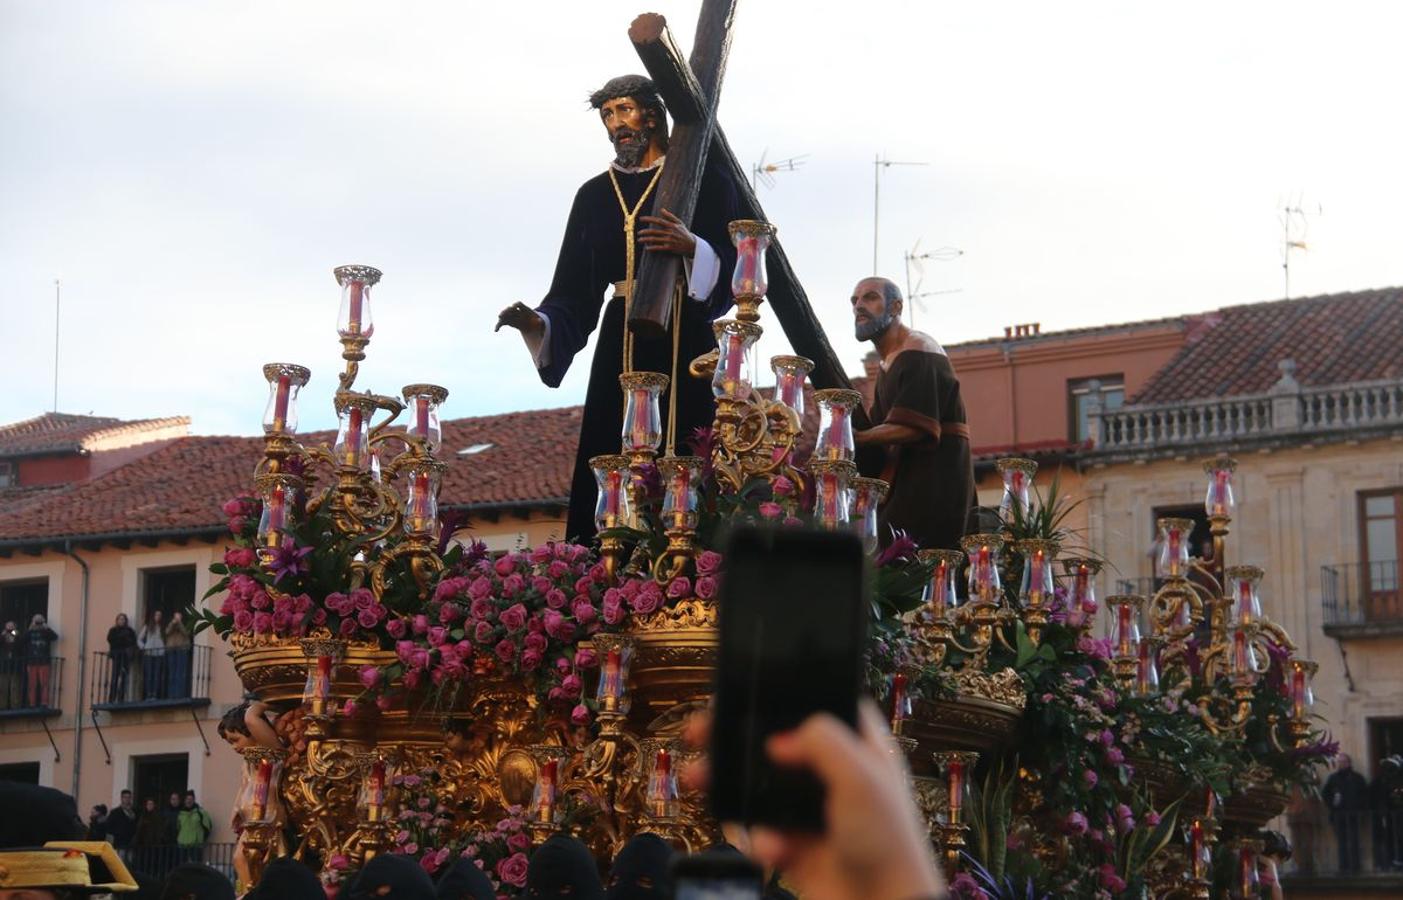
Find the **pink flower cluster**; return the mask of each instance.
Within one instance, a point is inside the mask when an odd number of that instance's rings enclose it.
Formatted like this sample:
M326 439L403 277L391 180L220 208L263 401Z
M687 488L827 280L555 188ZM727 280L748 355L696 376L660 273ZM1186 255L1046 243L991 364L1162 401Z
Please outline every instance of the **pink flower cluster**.
M537 684L552 700L577 704L584 688L580 670L593 655L577 652L576 643L606 627L621 624L630 608L663 603L661 588L637 584L608 588L606 572L587 547L566 543L551 543L532 550L477 560L465 571L443 578L420 613L387 617L383 627L393 640L403 686L412 690L421 685L460 682L475 676L538 674ZM381 684L380 674L372 669L361 673L363 683L372 691Z
M246 634L265 634L279 636L295 636L305 634L310 626L322 624L326 618L325 610L316 606L310 596L304 593L299 595L271 594L256 580L244 574L235 574L229 577L228 592L220 607L220 615L232 616L234 632Z
M256 523L261 511L261 502L255 498L249 497L238 497L227 500L221 508L228 520L227 524L230 532L235 535L240 535L251 521Z
M335 614L341 618L337 626L337 633L343 637L354 636L359 628L368 631L376 629L388 616L388 611L368 588L359 588L347 594L337 592L327 595L323 602L326 611Z

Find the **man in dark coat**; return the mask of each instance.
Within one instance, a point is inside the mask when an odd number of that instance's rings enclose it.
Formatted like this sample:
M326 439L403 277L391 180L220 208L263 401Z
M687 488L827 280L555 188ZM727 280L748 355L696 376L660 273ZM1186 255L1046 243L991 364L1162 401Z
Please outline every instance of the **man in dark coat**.
M1324 783L1321 796L1330 814L1331 823L1336 835L1340 872L1347 874L1359 872L1361 863L1360 824L1369 807L1369 787L1365 777L1353 769L1351 758L1346 754L1340 754L1336 769Z
M936 340L901 323L903 300L899 288L889 279L874 277L860 280L851 299L857 339L872 341L881 361L870 418L872 427L854 433L859 465L865 475L880 477L891 485L880 511L883 544L890 542L893 528L904 531L923 548L958 549L975 497L968 427L959 382L944 350Z
M710 323L731 307L730 277L736 257L727 232L729 222L739 217L735 186L720 168L708 162L690 229L668 210L653 211L656 187L665 159L668 137L665 110L652 82L640 75L614 78L590 97L614 145L615 158L606 171L582 184L573 201L550 290L535 311L519 302L502 311L497 324L520 330L544 383L556 388L596 327L603 307L602 329L592 363L571 490L566 537L592 538L596 486L587 462L592 456L619 452L624 402L617 376L626 370L659 372L673 378L677 405L675 433L679 453L695 428L712 424L715 403L708 383L687 376L689 361L716 347ZM631 352L624 339L631 284L644 251L681 255L688 275L667 336L632 338ZM661 403L665 432L670 412L666 396ZM605 291L612 287L612 299L605 305Z

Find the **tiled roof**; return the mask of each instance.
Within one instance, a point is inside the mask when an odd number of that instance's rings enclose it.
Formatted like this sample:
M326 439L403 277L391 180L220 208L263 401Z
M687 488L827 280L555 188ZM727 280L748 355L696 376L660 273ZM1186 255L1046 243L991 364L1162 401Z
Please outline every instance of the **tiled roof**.
M219 508L225 499L251 490L251 474L263 450L262 438L186 436L91 481L40 492L0 493L0 497L18 501L0 504L0 544L50 541L54 539L203 531L222 527L224 518ZM444 506L506 506L563 500L568 496L581 410L580 406L445 421L442 459L449 464L440 500ZM330 441L334 435L324 432L302 436L309 445ZM480 444L490 447L465 456L457 451Z
M188 417L175 417L126 421L115 418L54 413L45 414L13 424L0 426L0 457L8 457L81 451L97 440L129 435L181 425L189 425Z
M1133 399L1132 403L1159 403L1266 392L1282 376L1277 364L1286 358L1296 362L1295 377L1303 386L1327 385L1403 377L1403 288L1379 289L1226 307L1201 318L1176 356L1153 376Z

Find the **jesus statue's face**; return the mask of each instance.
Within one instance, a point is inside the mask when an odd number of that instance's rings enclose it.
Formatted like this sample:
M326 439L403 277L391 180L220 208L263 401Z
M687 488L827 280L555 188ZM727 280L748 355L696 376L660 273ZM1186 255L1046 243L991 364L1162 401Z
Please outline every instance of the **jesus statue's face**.
M615 149L617 163L624 168L635 168L640 165L654 137L657 124L651 113L647 111L632 97L622 97L606 101L600 106L600 115Z

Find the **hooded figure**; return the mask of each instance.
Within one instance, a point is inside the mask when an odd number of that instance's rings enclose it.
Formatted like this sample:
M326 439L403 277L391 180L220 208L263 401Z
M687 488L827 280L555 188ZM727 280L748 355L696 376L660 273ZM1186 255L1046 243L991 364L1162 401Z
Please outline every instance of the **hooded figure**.
M266 866L256 888L245 896L245 900L314 900L326 893L320 882L310 868L291 858L284 857L274 860Z
M551 837L532 854L527 873L526 898L553 898L568 896L581 900L601 900L605 897L595 860L583 843L569 835L557 834Z
M606 893L607 900L666 900L672 896L667 875L676 851L664 839L654 833L639 833L629 840L615 858Z
M388 900L436 900L434 885L429 876L415 859L406 855L390 854L376 856L367 863L353 883L349 892L349 900L372 900L379 897Z
M497 895L487 875L479 868L474 860L461 858L443 874L437 886L437 900L496 900Z
M0 809L9 812L24 810L24 815L0 815L0 848L30 847L52 841L81 841L86 838L87 828L79 817L75 802L71 796L53 788L9 781L0 781Z
M182 864L174 868L167 877L164 889L161 895L162 900L235 900L235 892L229 878L208 865L190 862Z

